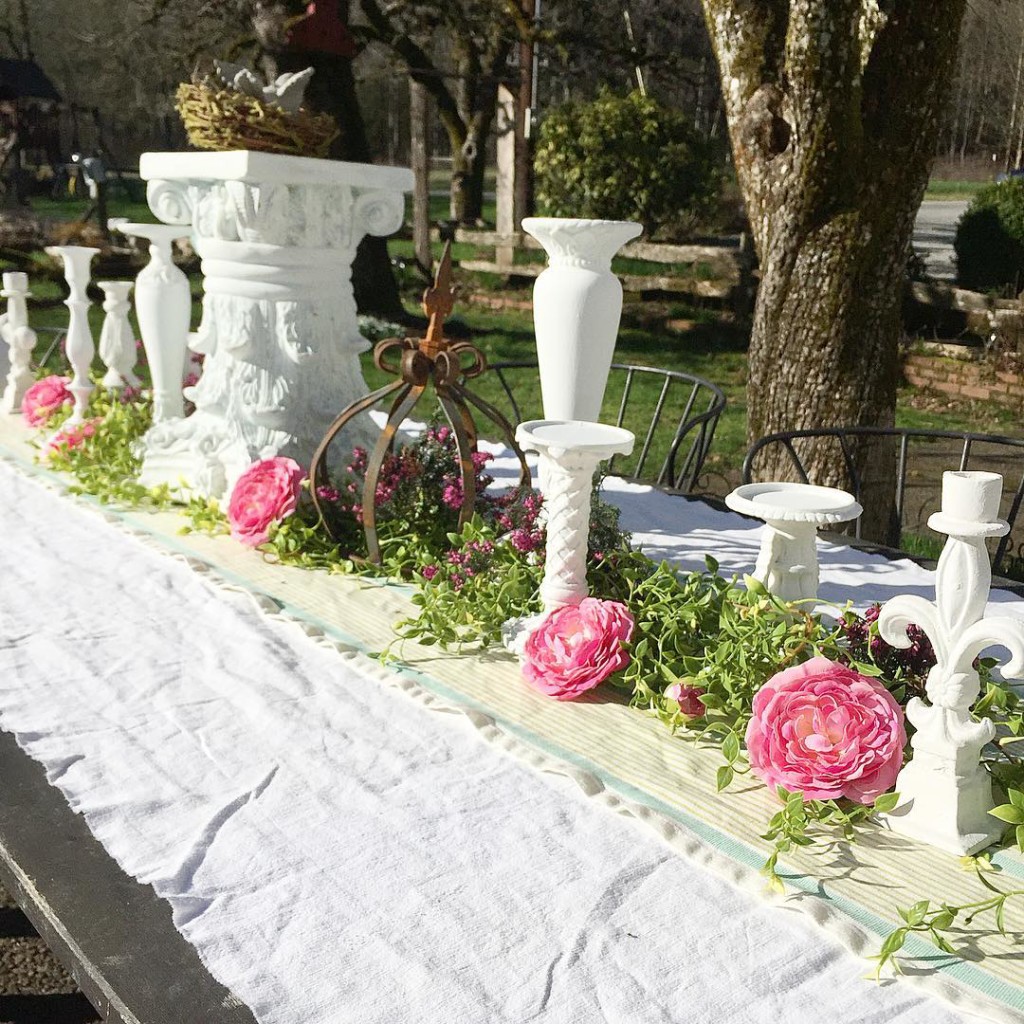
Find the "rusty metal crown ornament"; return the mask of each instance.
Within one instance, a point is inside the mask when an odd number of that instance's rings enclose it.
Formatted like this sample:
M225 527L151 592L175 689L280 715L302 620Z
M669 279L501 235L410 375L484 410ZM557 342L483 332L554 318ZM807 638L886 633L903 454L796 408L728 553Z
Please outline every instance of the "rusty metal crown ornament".
M531 475L522 451L515 440L513 428L501 412L467 388L464 381L481 376L487 369L486 356L469 342L451 343L444 335L444 320L453 310L455 293L451 276L451 242L446 244L433 285L424 292L422 307L430 321L424 338L385 339L374 346L374 365L397 379L347 406L332 423L313 456L310 470L312 499L332 539L338 540L333 524L321 504L320 490L330 487L326 457L331 443L351 419L394 394L388 417L368 461L362 495L362 516L369 560L379 564L381 557L377 532L376 493L383 462L393 447L400 424L408 418L433 381L434 391L456 439L462 483L462 502L458 521L460 530L472 517L476 502L475 471L472 456L477 450L478 432L469 406L475 407L496 425L520 463L520 488L530 487Z

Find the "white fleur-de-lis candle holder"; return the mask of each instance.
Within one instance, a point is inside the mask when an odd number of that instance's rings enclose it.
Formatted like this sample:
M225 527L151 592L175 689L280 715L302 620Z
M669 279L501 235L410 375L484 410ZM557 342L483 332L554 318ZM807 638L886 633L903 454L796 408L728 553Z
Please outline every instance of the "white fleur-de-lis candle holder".
M89 374L93 357L96 350L88 318L88 311L91 304L87 294L92 259L101 251L97 248L80 246L59 246L47 248L47 253L61 257L70 293L65 303L71 313L66 341L66 353L73 370L73 376L69 389L74 397L74 408L68 424L83 423L93 386Z
M0 406L4 412L18 413L26 390L31 386L35 379L31 369L31 356L37 340L36 333L28 326L27 313L27 299L30 295L27 275L22 272L3 273L3 289L0 296L7 299L7 310L0 320L0 336L9 348L9 367Z
M1000 837L1004 826L988 813L995 805L990 776L981 763L981 749L995 738L996 728L990 720L975 721L969 711L981 692L979 676L973 662L988 647L1006 648L1011 656L1002 673L1008 678L1019 678L1024 672L1024 619L984 615L992 578L985 540L1008 533L1009 525L998 517L1003 477L989 472L946 472L943 477L941 511L930 516L929 527L949 536L937 565L934 603L917 596L901 595L884 604L878 619L881 637L896 648L909 648L908 626L917 625L929 636L938 661L928 674L926 689L929 704L917 697L908 702L907 717L917 730L911 742L913 757L897 778L898 806L882 818L887 827L958 855L970 855L983 849Z

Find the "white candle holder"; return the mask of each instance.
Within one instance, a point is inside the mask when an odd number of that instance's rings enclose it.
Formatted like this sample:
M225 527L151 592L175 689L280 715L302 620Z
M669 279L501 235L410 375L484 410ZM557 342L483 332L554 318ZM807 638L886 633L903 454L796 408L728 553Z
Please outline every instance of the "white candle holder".
M132 281L100 281L97 285L103 290L105 297L103 307L106 314L99 340L99 355L107 369L102 384L109 389L119 389L125 386L138 387L140 382L134 371L137 355L134 333L128 315L130 306L129 295L133 286Z
M969 710L980 694L980 680L973 661L989 646L1005 647L1012 656L1002 671L1005 677L1020 678L1024 670L1024 621L1006 616L984 616L992 577L985 539L1005 535L1010 526L998 517L1003 478L997 474L980 472L947 472L943 475L942 510L929 518L929 527L949 536L937 565L935 603L907 594L891 599L881 610L878 621L881 637L896 648L909 648L908 626L917 625L928 635L938 659L925 684L930 705L916 697L907 704L907 717L917 730L911 742L914 757L901 772L895 785L901 801L894 810L880 818L887 827L958 855L971 855L1000 838L1004 825L987 813L995 806L990 776L980 762L982 748L996 736L995 726L990 720L974 721Z
M6 413L18 413L26 390L33 384L34 378L30 365L37 338L36 333L28 326L27 313L27 299L30 295L27 274L20 272L3 273L3 289L0 296L7 299L7 310L0 320L0 336L9 348L9 368L0 406Z
M632 451L635 439L630 431L617 427L582 421L536 420L519 424L515 438L523 449L538 452L549 486L545 499L547 522L545 569L540 591L545 613L563 606L579 604L587 595L586 569L593 476L600 462L618 454L627 455Z
M74 406L68 424L78 424L84 422L89 399L93 389L89 374L95 351L95 345L88 319L90 301L87 296L91 259L101 251L97 248L81 246L56 246L45 249L48 254L62 257L65 275L71 293L65 303L70 313L69 327L66 339L66 353L73 370L73 376L69 389L74 397Z
M189 230L177 225L132 223L118 220L110 225L123 234L145 238L150 242L150 261L137 277L135 287L136 313L151 375L153 399L153 423L157 424L184 417L182 387L188 353L187 348L191 315L191 292L187 276L173 263L172 246L174 240L189 236Z
M853 496L842 490L797 483L774 482L743 485L726 496L726 503L733 511L765 521L760 549L753 575L773 594L783 600L792 602L817 599L819 567L816 543L816 532L822 526L839 524L857 518L863 511Z

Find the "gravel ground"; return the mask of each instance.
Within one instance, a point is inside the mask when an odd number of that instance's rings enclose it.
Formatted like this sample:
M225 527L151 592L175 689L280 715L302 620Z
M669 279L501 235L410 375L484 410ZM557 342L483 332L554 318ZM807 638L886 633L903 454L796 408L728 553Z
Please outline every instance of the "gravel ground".
M0 1024L91 1024L98 1021L96 1013L78 989L74 981L48 949L6 891L0 886Z

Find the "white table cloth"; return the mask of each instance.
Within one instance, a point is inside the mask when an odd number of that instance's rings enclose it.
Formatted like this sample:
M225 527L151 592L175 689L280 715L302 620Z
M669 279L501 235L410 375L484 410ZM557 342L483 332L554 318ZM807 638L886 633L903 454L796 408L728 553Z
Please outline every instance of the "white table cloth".
M368 662L318 646L293 625L266 617L247 596L232 596L99 517L0 463L3 584L0 588L0 723L47 772L120 866L170 902L176 925L214 975L250 1007L261 1024L576 1022L887 1022L945 1024L966 1018L907 984L864 981L870 965L842 950L797 911L761 902L669 851L651 834L593 804L564 776L544 776L482 741L463 715L431 711L365 670ZM675 554L713 549L726 568L748 568L756 543L749 524L681 501L619 485L626 520L650 545ZM928 592L918 569L837 550L825 560L828 577L859 595L882 598L915 582ZM688 541L673 535L701 516L706 521Z

